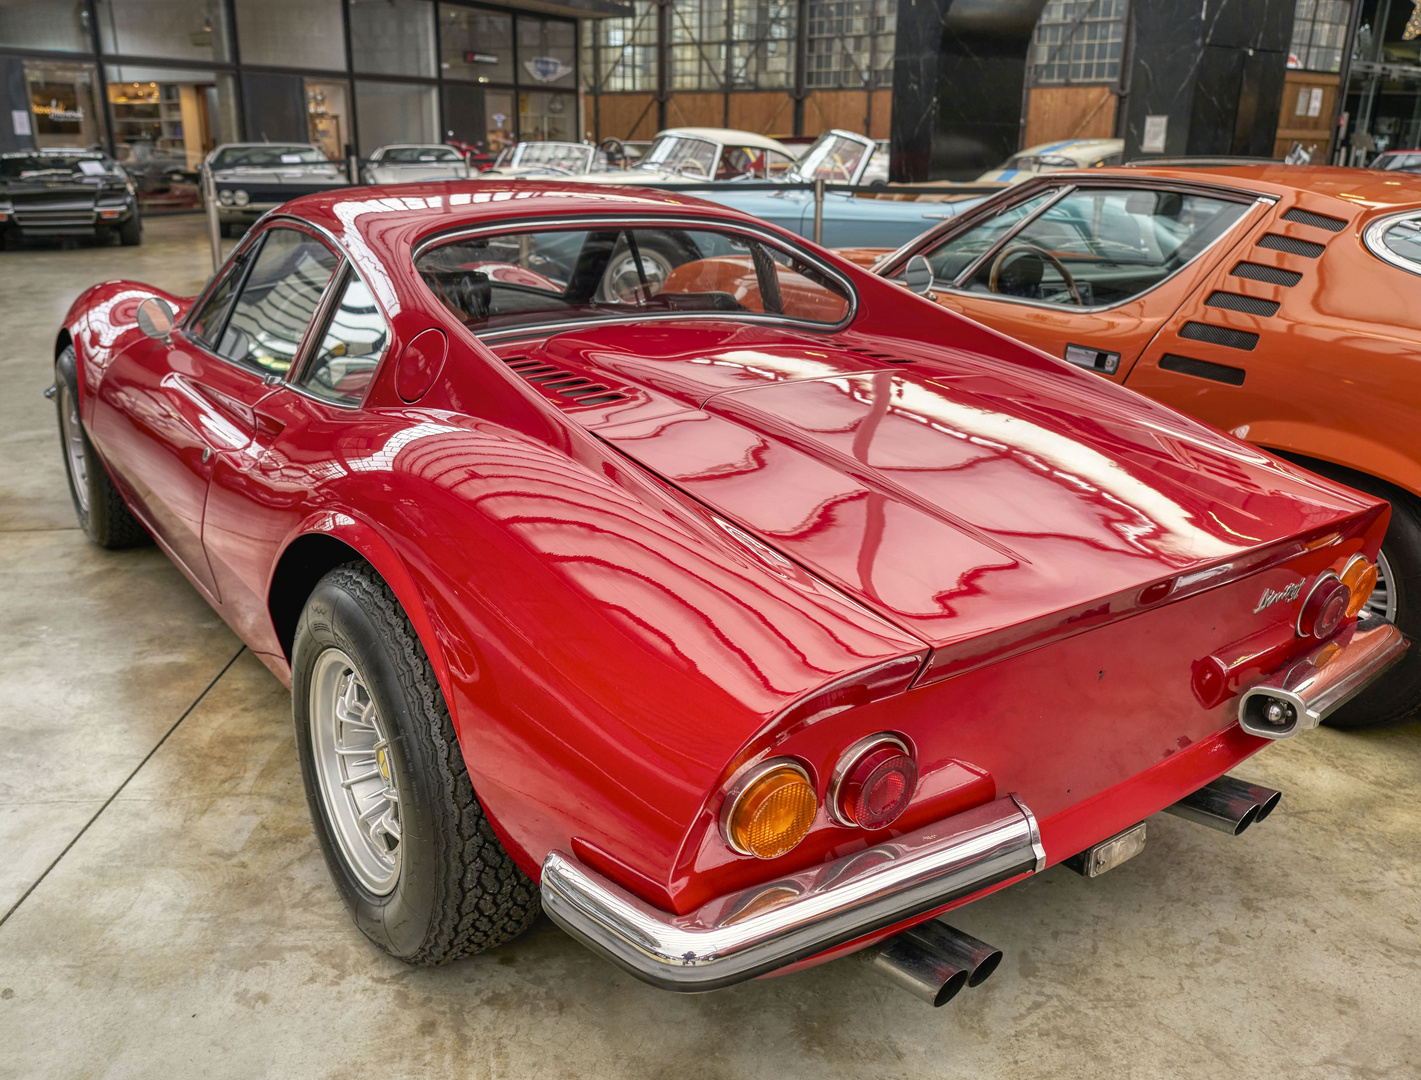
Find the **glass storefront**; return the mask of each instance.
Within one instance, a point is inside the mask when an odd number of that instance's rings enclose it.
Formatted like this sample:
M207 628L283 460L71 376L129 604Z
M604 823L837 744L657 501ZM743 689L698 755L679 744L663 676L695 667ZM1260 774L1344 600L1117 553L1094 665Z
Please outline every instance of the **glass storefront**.
M40 148L63 147L90 148L102 147L106 140L95 69L91 65L26 59L22 64L30 117L29 124L35 146Z
M205 155L220 143L234 141L238 130L233 77L226 73L113 63L105 69L109 79L107 94L116 157L134 179L146 213L194 209L199 205L197 171Z
M575 19L450 0L0 0L0 82L8 102L9 123L0 125L0 152L58 145L109 148L134 175L148 212L197 206L196 175L204 156L220 143L246 140L309 141L335 162L391 142L452 141L494 154L517 139L582 139L579 118L577 24Z

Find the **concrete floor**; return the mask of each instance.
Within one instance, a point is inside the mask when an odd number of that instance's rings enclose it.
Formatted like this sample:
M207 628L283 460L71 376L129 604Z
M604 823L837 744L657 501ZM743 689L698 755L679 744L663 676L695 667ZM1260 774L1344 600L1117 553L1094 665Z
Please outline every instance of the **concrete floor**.
M1237 840L1170 817L1152 818L1147 851L1096 882L1058 868L960 912L954 922L1005 949L1007 959L991 981L937 1011L864 974L854 960L694 998L650 990L598 960L545 921L512 946L438 970L410 970L369 948L344 914L311 834L289 724L289 697L154 549L110 555L90 547L74 526L47 387L52 338L71 299L87 283L127 275L178 291L196 291L210 271L199 218L150 220L143 248L33 249L0 253L4 332L0 347L0 777L0 961L0 1077L812 1077L1415 1078L1421 1066L1421 722L1353 735L1324 730L1269 749L1241 773L1286 792L1273 818Z

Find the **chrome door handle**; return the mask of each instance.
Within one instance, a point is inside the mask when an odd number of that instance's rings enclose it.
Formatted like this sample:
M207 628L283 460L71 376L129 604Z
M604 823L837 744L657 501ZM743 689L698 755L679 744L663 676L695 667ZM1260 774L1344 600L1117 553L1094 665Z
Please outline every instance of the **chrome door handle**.
M212 455L212 451L210 447L204 447L201 456L202 463L205 464L209 462Z

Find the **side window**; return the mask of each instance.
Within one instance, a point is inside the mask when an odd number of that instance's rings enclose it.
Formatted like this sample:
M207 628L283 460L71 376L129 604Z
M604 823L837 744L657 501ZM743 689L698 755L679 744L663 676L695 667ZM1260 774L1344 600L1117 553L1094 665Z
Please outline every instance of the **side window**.
M293 229L273 228L267 232L214 351L228 359L246 364L264 374L283 374L290 368L321 297L339 261L331 250L308 234Z
M194 335L210 347L215 348L249 257L243 257L234 262L228 273L190 322L188 328Z
M1184 266L1246 214L1249 203L1167 191L1086 188L1066 195L1021 229L979 266L965 284L965 289L1065 305L1093 306L1121 304L1147 291Z
M950 237L936 248L922 252L932 266L935 280L942 285L949 285L978 258L1056 193L1049 191L1003 211L984 222ZM901 280L904 271L900 268L893 280Z
M361 401L388 342L389 331L372 293L360 277L352 272L347 276L321 340L299 384L313 395L338 404L357 404Z

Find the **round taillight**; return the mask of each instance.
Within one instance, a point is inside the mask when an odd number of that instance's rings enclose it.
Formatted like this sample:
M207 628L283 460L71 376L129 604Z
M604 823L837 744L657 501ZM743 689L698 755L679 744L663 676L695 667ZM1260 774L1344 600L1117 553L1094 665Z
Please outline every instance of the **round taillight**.
M723 832L728 843L737 852L765 859L775 858L793 849L807 834L817 813L818 802L814 787L805 769L793 761L781 759L762 764L741 780L728 798L723 823Z
M1342 583L1347 586L1350 592L1350 599L1346 611L1346 617L1356 617L1366 604L1377 584L1378 576L1377 567L1362 555L1357 555L1348 564L1341 577Z
M914 795L918 780L918 767L905 744L893 736L879 735L857 743L844 754L835 770L830 793L831 816L841 824L872 830L885 828L901 815Z
M1334 574L1329 573L1322 576L1309 593L1302 607L1297 626L1300 635L1322 639L1328 637L1338 628L1345 617L1352 598L1352 591Z

